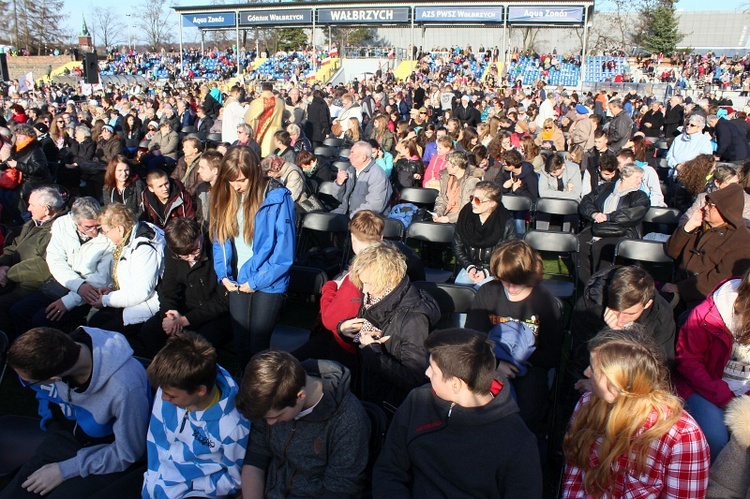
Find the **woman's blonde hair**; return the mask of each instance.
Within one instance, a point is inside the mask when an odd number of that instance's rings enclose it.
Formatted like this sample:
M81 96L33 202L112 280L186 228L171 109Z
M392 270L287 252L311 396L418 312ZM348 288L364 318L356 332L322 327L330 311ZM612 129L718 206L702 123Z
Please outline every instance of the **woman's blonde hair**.
M596 356L592 368L600 371L617 395L612 404L593 395L590 400L574 417L564 439L563 448L567 463L584 470L584 488L587 493L599 497L610 491L618 474L627 473L637 476L646 472L651 443L661 438L680 419L683 409L681 400L671 392L668 370L657 346L645 333L644 329L636 325L626 330L605 329L589 341L589 351ZM591 467L591 447L600 439L597 467ZM624 455L629 457L625 469L621 468L617 462ZM643 431L644 426L655 412L656 418L654 424Z
M107 205L103 208L98 218L99 224L109 226L110 228L120 226L124 227L124 233L128 232L136 225L136 219L132 212L124 204L116 203Z
M372 293L376 295L381 294L388 289L393 289L403 280L407 269L406 260L402 253L390 243L381 241L365 248L355 258L350 269L350 278L353 284L359 289L364 288L360 277L362 272L366 270L370 271L371 280L370 285Z
M239 235L240 231L237 214L240 208L243 208L244 222L242 234L246 242L251 242L253 238L255 216L264 199L265 192L269 179L263 175L258 156L250 149L244 146L236 146L229 149L222 160L216 181L210 192L210 219L209 230L212 238L222 243ZM249 187L243 198L228 182L236 180L241 175L249 181Z

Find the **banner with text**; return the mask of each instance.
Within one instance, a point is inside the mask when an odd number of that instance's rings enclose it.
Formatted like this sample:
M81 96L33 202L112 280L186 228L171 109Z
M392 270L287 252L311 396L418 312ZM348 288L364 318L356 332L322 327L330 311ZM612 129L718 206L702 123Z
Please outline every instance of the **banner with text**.
M439 7L416 7L415 14L415 22L426 23L460 23L464 22L477 23L503 23L503 7L476 7L476 8L456 6L441 6Z
M295 25L312 24L312 9L280 9L273 12L257 9L259 10L244 10L239 12L239 26L266 25Z
M199 14L182 15L182 27L212 28L229 27L235 27L235 12L219 12L221 13Z
M404 23L409 22L409 9L405 7L398 7L396 8L348 8L318 9L318 23L323 24L349 24L372 23Z
M534 6L510 6L508 9L508 23L583 23L583 7Z

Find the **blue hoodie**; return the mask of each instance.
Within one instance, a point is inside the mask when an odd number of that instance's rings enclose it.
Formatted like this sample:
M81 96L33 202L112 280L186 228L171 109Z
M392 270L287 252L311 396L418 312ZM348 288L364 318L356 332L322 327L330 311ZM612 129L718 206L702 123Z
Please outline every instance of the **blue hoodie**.
M269 185L266 197L255 216L252 250L254 255L236 272L235 267L234 247L230 238L223 243L215 239L213 245L214 267L219 283L225 277L238 284L248 283L252 290L270 293L283 293L287 290L289 282L289 270L294 260L296 235L294 203L289 190L272 180Z
M146 448L146 435L150 411L151 393L143 365L132 357L133 352L124 336L118 333L89 327L80 327L73 335L74 341L79 334L86 334L91 338L93 366L88 388L81 392L71 389L64 381L48 384L32 386L39 403L39 413L42 418L41 425L44 429L53 416L53 406L57 405L65 418L76 423L76 433L82 432L94 439L104 439L114 436L114 441L107 444L91 445L81 448L73 458L59 462L59 468L63 479L106 474L123 471L143 456Z

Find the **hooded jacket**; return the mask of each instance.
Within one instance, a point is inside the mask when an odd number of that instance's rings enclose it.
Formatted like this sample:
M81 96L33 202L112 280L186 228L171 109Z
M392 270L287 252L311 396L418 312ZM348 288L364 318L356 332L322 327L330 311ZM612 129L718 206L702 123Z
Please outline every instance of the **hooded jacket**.
M423 384L425 379L424 373L427 366L427 353L423 343L430 332L440 320L441 312L437 303L427 292L414 288L406 275L395 289L381 300L367 309L361 308L358 317L363 317L382 332L382 337L391 336L385 343L373 343L360 350L363 364L363 385L362 398L379 404L385 401L398 407L410 390Z
M312 142L321 142L330 135L331 117L329 108L325 101L320 97L314 97L308 107L308 112L309 133L306 126L305 132L309 137Z
M507 188L503 185L507 180L511 179L511 173L503 168L502 175L502 179L496 179L496 182L502 186L502 191L503 195L522 195L528 197L535 203L539 196L538 181L539 183L538 177L531 163L523 162L521 172L515 178L521 179L522 183L518 190L513 191L512 188Z
M81 391L73 389L63 380L50 384L38 384L31 387L36 393L42 429L47 429L54 420L70 427L78 440L85 444L74 457L58 463L62 478L85 477L92 474L100 475L122 471L142 457L146 448L146 435L151 397L145 370L141 363L133 358L133 351L124 336L118 333L87 327L81 327L72 334L72 338L79 343L91 345L92 357L92 371L89 385Z
M157 227L146 222L138 222L131 232L117 264L116 273L119 289L102 296L102 306L122 308L124 325L143 323L159 311L159 301L156 287L163 273L165 241L163 231Z
M289 285L289 270L294 261L296 236L294 203L288 190L275 180L269 180L266 197L255 216L253 238L253 256L237 271L233 270L236 265L233 242L229 238L223 243L214 239L213 247L214 269L219 283L225 277L240 284L247 282L252 290L270 293L285 293Z
M170 185L169 197L163 209L163 215L159 214L154 206L158 205L159 201L155 194L147 188L142 191L142 198L143 212L140 219L150 222L163 229L172 218L191 218L195 217L195 210L192 197L183 184L177 179L169 178Z
M691 311L685 323L680 330L676 346L676 373L674 377L674 383L678 394L685 400L696 393L721 409L725 407L735 396L727 383L723 378L724 370L730 358L734 342L733 336L726 325L721 312L722 307L730 310L736 299L740 279L735 279L724 282L701 303Z
M240 490L240 474L248 443L250 424L236 409L235 400L238 390L237 384L225 369L219 366L215 385L221 392L220 399L204 411L189 412L163 400L161 386L156 393L147 436L148 468L144 476L142 497L146 499L166 499L196 495L207 497L227 496Z
M536 440L519 415L517 406L510 395L510 389L495 379L492 386L493 399L484 407L466 408L438 398L429 384L413 390L399 408L388 431L385 444L375 465L373 477L373 498L401 498L405 497L426 498L523 498L534 499L542 497L542 480Z
M750 396L736 397L727 407L725 421L731 433L731 438L728 444L724 447L711 468L706 499L750 499Z
M296 497L353 497L357 495L368 458L367 451L370 433L369 419L361 404L350 391L350 372L336 362L321 360L309 360L301 363L308 376L322 379L323 385L323 396L312 412L294 421L280 421L270 426L263 420L253 421L247 453L243 465L254 466L266 472L265 497L269 499Z
M743 188L736 183L706 195L709 201L713 202L726 223L712 228L707 225L698 228L689 233L685 231L684 224L679 226L669 238L666 245L667 254L680 263L677 284L682 299L691 308L701 302L722 281L733 276L743 275L750 265L750 233L742 217L744 204Z
M113 244L102 232L85 243L81 243L77 227L72 215L69 214L58 218L51 225L51 239L46 249L46 261L52 275L58 283L67 288L71 291L60 299L68 311L85 303L77 291L82 284L87 283L96 288L101 288L111 284L112 257Z
M575 380L583 379L583 372L589 364L589 355L587 344L589 340L607 326L603 318L605 309L608 305L607 296L607 290L612 283L614 274L619 267L615 267L600 271L592 275L576 304L571 317L571 355L569 363L569 370L573 375ZM671 307L659 293L655 291L652 305L643 311L641 315L635 322L643 327L654 336L654 341L660 346L669 366L673 364L675 355L674 346L676 328Z
M8 279L26 288L36 290L51 274L45 258L46 250L51 238L51 229L54 219L38 225L33 219L24 224L19 235L14 239L12 243L6 246L0 256L0 266L10 266L7 275Z

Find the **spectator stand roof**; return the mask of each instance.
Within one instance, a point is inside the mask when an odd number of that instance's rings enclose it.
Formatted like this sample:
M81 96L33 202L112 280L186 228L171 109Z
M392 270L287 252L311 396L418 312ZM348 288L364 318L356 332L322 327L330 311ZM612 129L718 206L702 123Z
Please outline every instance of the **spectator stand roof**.
M412 47L414 47L414 27L479 25L503 27L502 51L505 55L508 44L508 26L549 27L563 27L580 26L584 28L584 47L594 6L594 0L565 1L557 0L494 3L456 0L446 4L437 5L433 2L379 2L374 4L370 1L318 2L314 4L292 3L176 6L172 8L180 15L180 53L182 59L183 27L195 27L202 31L235 29L238 48L240 44L239 29L262 27L297 27L312 28L337 25L382 27L387 26L411 26ZM582 63L581 70L583 76L584 67ZM238 65L238 75L242 68Z

